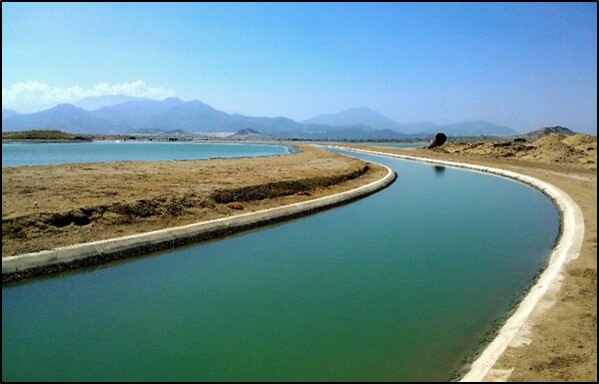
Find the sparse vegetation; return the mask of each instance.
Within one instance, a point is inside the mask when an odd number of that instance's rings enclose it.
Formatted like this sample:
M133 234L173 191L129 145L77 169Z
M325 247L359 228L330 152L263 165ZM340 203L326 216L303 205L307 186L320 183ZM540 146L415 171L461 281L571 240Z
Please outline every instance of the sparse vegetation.
M26 131L18 131L2 132L2 140L34 140L57 141L91 141L92 139L88 137L84 136L76 135L64 132L57 130L28 130Z

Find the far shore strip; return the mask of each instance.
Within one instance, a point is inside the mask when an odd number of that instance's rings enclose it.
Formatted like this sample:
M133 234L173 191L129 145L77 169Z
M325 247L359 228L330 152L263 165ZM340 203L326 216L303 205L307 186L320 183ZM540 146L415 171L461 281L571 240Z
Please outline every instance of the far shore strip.
M563 277L562 272L565 264L578 258L581 248L584 236L585 227L583 214L580 208L568 194L552 184L530 176L503 169L473 164L441 160L422 157L397 154L338 146L328 146L333 148L380 156L385 156L472 170L510 178L527 184L539 190L551 198L561 215L562 219L561 235L550 256L546 268L522 300L513 314L508 318L495 337L471 365L470 370L460 381L465 382L490 381L507 381L512 370L492 370L495 364L507 347L516 343L524 330L535 307L545 300L549 301L546 293L557 291Z

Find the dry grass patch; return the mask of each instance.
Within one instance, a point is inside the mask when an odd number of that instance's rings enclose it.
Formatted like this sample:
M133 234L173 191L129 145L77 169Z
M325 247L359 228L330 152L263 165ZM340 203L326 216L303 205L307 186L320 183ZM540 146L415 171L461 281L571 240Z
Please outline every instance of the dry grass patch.
M201 160L197 161L96 163L6 168L2 168L2 232L3 256L32 252L72 244L110 238L203 221L311 199L354 188L384 176L386 172L384 168L355 159L303 146L302 151L296 154L259 158Z

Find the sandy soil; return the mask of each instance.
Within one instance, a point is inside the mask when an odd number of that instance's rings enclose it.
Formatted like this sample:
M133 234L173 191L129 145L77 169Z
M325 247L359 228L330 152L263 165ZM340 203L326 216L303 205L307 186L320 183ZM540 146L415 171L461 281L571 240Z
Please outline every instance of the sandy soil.
M60 246L110 238L188 224L307 200L351 189L371 182L385 175L386 169L377 165L308 147L301 147L302 152L289 155L259 158L202 160L198 161L93 163L69 165L2 168L2 256L6 256L49 249Z
M561 165L568 165L585 169L596 169L597 161L597 142L596 137L584 134L568 135L552 133L534 142L527 143L503 142L470 142L466 143L450 142L434 151L474 157L483 157L496 159L501 158L529 161L536 164Z
M558 187L570 195L583 211L585 223L585 237L579 258L566 265L562 284L558 292L536 308L531 317L528 337L530 343L508 348L495 365L494 370L506 372L509 381L597 381L597 214L596 137L591 137L594 143L586 143L582 146L585 150L566 157L561 141L566 138L548 137L548 146L537 142L536 155L505 155L504 147L498 146L497 152L493 152L493 144L478 145L449 143L450 145L432 150L414 148L368 147L361 145L355 148L479 164L511 170L544 180ZM581 138L571 137L566 141L578 143ZM487 148L481 153L477 153L481 148Z

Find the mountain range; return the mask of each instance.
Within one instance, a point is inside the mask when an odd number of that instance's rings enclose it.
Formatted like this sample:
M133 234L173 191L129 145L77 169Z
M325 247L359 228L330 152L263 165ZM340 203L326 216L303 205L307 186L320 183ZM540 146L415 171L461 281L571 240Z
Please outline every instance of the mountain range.
M402 124L367 108L354 108L334 114L320 115L301 123L285 117L257 117L225 113L197 100L185 101L173 97L162 100L155 100L117 95L83 99L75 104L60 104L52 108L34 113L22 114L6 109L2 109L2 131L15 131L35 129L58 129L66 132L82 134L119 134L135 132L171 131L184 132L191 134L202 132L234 132L244 129L253 129L271 137L307 139L398 139L410 137L427 137L437 132L443 132L449 135L473 135L516 134L514 130L484 121L469 121L447 125L439 125L428 122L409 124Z
M303 122L309 124L321 124L335 126L343 126L351 124L360 124L381 130L390 130L407 134L434 134L438 132L443 132L449 135L462 135L515 134L515 130L484 121L467 121L454 124L443 125L439 125L429 122L405 123L399 123L370 109L361 107L363 108L351 108L335 114L325 114L317 116Z
M96 110L113 105L120 104L131 101L135 101L152 100L147 98L129 96L120 94L116 95L106 95L91 97L86 97L74 103L73 105L80 108L91 111Z

